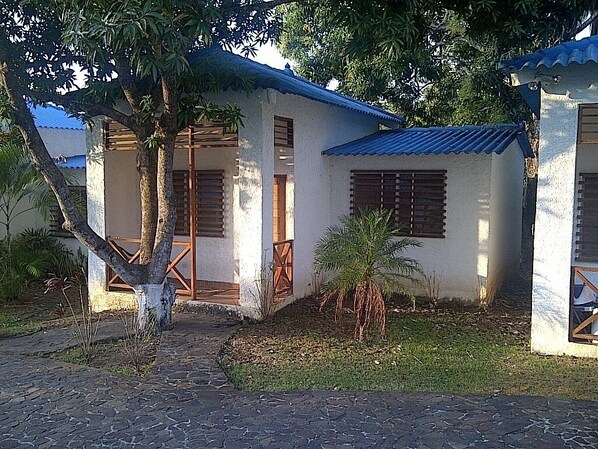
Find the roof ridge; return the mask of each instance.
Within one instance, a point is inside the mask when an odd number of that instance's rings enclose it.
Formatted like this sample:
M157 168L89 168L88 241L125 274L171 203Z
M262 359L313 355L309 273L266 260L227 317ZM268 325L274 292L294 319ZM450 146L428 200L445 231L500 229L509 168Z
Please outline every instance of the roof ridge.
M511 123L504 123L502 124L496 124L474 125L456 125L442 126L420 127L400 128L397 130L408 131L420 131L433 130L452 131L475 130L498 129L513 129L522 128L522 126L517 124Z
M592 35L578 40L571 40L554 45L549 47L541 48L533 52L503 60L498 63L498 68L506 71L515 72L525 68L536 69L543 66L549 69L552 68L558 64L566 67L573 63L583 65L589 62L598 62L598 35ZM596 50L588 52L592 48ZM579 52L582 54L580 58Z
M329 89L324 86L310 81L297 75L288 73L283 70L249 59L241 55L223 49L219 47L212 47L196 50L190 54L190 61L195 56L196 58L200 56L202 52L216 54L217 56L218 52L226 57L238 58L241 62L257 69L267 71L264 75L267 77L269 73L282 78L272 80L283 83L292 82L297 82L319 91L323 94L332 96L341 101L350 103L354 103L355 107L351 109L350 104L343 105L338 103L333 99L321 99L311 98L306 94L302 94L294 92L290 93L312 99L314 101L318 101L358 112L376 116L382 116L381 119L398 122L404 122L403 118L379 107ZM358 107L370 109L370 112L358 109ZM312 93L312 97L318 94ZM275 86L271 88L278 90Z
M478 125L455 127L402 128L396 130L382 131L324 150L323 154L329 156L364 156L383 155L387 156L408 155L453 154L469 154L490 153L501 154L513 141L517 141L521 150L525 157L530 157L534 156L522 126L514 124L503 124L501 125Z

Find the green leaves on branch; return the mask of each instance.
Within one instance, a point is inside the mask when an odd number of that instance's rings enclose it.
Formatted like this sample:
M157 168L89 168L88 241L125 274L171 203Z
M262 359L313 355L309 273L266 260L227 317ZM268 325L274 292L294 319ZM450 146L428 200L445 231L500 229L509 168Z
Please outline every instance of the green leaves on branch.
M532 51L570 36L589 12L595 10L595 0L505 0L445 1L419 0L370 2L366 0L345 0L341 2L330 0L314 0L287 6L280 12L285 24L280 46L283 55L296 61L295 72L325 86L332 80L338 81L340 91L366 101L375 102L404 116L410 126L475 124L520 121L529 118L530 112L516 90L506 85L507 76L496 70L496 63L503 57Z
M16 218L33 210L40 212L44 217L48 217L52 196L41 174L30 162L28 151L19 133L14 130L8 133L0 133L0 223L4 228L4 234L10 237L11 225Z

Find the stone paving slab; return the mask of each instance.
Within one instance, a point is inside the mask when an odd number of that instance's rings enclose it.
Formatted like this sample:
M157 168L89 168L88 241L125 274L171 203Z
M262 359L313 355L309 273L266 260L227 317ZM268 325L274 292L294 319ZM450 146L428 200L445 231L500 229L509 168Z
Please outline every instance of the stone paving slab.
M32 354L43 354L61 351L78 345L78 340L77 331L74 325L63 327L49 329L36 333L14 338L0 340L0 354L5 353ZM96 341L105 340L111 338L119 338L125 335L123 323L120 319L112 319L100 321L98 325L98 329L95 338Z
M489 397L377 392L343 392L251 393L237 391L218 382L211 386L192 373L181 380L177 374L188 367L201 366L210 374L218 366L210 359L219 346L234 330L230 322L194 315L179 315L176 331L164 336L160 354L165 357L156 373L147 380L134 380L97 370L40 358L15 350L10 341L0 341L0 448L230 448L419 448L423 449L504 448L598 448L598 403L546 398L493 396ZM181 363L174 355L166 357L172 350L186 357ZM206 355L202 356L196 345L203 345ZM195 330L205 332L203 337L192 334Z

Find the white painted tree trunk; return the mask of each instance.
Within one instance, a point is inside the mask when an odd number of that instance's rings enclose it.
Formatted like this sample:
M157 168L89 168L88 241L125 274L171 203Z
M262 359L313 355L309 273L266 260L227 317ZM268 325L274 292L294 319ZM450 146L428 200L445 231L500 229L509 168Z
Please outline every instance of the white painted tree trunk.
M134 287L135 294L138 304L138 327L141 332L147 332L159 333L171 327L172 317L172 307L175 301L175 286L166 280L161 284L148 284L138 285Z

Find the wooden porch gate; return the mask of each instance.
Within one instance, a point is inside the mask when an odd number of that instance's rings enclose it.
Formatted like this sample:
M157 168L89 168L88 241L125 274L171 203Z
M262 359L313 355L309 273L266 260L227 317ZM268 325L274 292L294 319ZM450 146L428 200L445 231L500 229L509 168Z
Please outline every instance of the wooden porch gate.
M593 273L598 272L598 268L594 267L572 266L571 295L571 321L572 323L571 338L597 342L598 336L594 332L598 327L598 302L595 295L598 295L598 287L587 278L583 273L584 271ZM584 287L589 289L594 297L594 301L584 306L574 305L575 291L575 280L580 279ZM579 314L589 315L586 319L575 320Z
M172 259L167 268L167 275L171 275L177 287L176 292L181 295L192 296L193 290L190 280L189 282L176 267L191 251L191 245L189 242L173 241L173 250L180 247L180 252ZM113 237L108 237L107 242L119 255L129 263L139 263L140 251L139 246L142 240L133 238ZM127 284L108 266L108 271L107 290L133 289Z
M292 295L293 291L293 240L286 240L273 243L273 276L275 297L282 298Z

